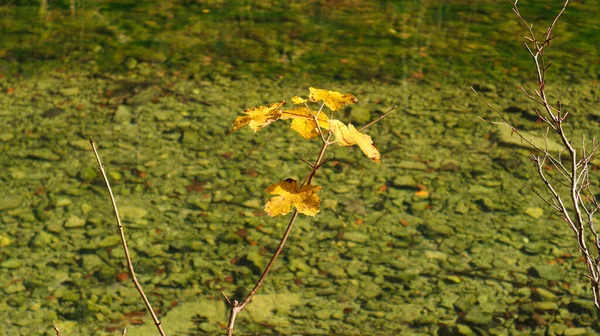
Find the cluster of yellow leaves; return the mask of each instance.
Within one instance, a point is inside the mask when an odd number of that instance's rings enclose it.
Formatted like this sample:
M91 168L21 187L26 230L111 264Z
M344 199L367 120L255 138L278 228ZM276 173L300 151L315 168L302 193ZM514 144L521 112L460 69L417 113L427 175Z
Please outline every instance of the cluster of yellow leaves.
M346 125L340 121L332 118L334 112L348 105L354 104L358 101L356 97L349 93L343 94L335 91L325 90L310 87L308 98L296 96L291 99L295 105L301 105L289 110L281 109L287 103L283 101L244 110L245 115L239 116L235 119L231 133L247 125L255 132L278 120L292 119L291 128L306 139L312 139L318 137L320 133L331 132L340 146L349 146L358 145L365 155L376 163L380 163L380 154L373 144L371 137L359 131L351 124ZM289 213L294 206L302 214L313 216L319 211L320 200L317 194L321 187L312 185L300 186L294 179L289 179L272 185L266 189L269 194L280 195L272 198L266 205L265 210L271 217ZM307 103L316 103L322 102L321 108L316 111L310 109ZM328 107L331 112L329 116L322 110L323 105Z
M306 138L313 138L318 135L317 126L314 119L317 119L320 127L329 131L328 117L324 112L320 111L317 112L311 111L306 103L322 101L332 111L336 111L347 105L356 103L358 101L356 97L350 93L344 94L334 91L318 89L311 87L309 90L309 97L306 99L296 96L292 98L293 104L303 104L305 105L291 110L281 110L281 106L285 105L285 101L273 103L263 106L244 110L245 115L236 117L231 133L246 125L256 131L266 126L279 119L293 119L292 124L292 128Z
M380 154L373 144L371 137L358 131L352 124L346 125L336 119L330 119L324 111L312 111L306 103L320 101L332 111L336 111L347 105L354 104L358 101L356 97L350 93L342 94L338 92L310 87L307 99L296 96L292 98L293 104L302 105L290 110L281 110L286 101L276 102L268 105L244 110L245 115L236 117L231 133L247 125L255 132L279 119L283 120L292 119L291 128L306 139L316 138L320 132L330 131L334 133L337 143L343 146L349 146L358 145L367 157L378 163L380 162Z

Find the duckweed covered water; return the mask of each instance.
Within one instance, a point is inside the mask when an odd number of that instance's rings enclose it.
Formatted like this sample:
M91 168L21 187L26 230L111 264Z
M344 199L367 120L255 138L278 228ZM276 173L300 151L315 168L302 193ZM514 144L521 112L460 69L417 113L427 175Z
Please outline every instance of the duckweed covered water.
M119 204L138 276L169 333L222 334L228 313L220 292L239 299L250 290L278 242L287 220L265 216L266 186L287 177L301 179L309 170L299 158L311 159L318 153L318 141L307 142L281 122L256 133L246 130L228 136L233 120L244 108L305 94L309 85L355 94L360 102L344 112L344 119L360 126L398 104L398 111L368 130L382 154L382 165L373 164L356 148L333 148L315 183L323 186L321 214L314 218L301 217L281 257L260 293L235 324L239 334L458 334L469 335L544 334L593 335L597 329L597 314L571 232L536 196L522 186L527 182L539 187L529 156L531 151L504 130L477 119L496 117L468 88L473 84L517 125L535 133L535 114L518 88L519 80L531 78L528 61L516 42L522 33L508 6L481 2L305 2L301 5L275 1L235 2L165 2L161 5L79 1L73 18L68 6L52 7L39 20L38 7L1 5L1 29L5 41L0 50L0 123L1 181L0 279L4 295L0 296L0 332L13 335L53 334L51 325L57 322L64 334L116 335L127 325L129 335L155 335L137 292L129 281L110 206L87 139L92 135L97 142ZM555 70L549 89L573 111L569 129L575 136L598 134L597 34L598 23L593 20L596 3L574 4L557 30L560 37L552 47ZM548 18L561 3L524 2L522 12L534 21Z

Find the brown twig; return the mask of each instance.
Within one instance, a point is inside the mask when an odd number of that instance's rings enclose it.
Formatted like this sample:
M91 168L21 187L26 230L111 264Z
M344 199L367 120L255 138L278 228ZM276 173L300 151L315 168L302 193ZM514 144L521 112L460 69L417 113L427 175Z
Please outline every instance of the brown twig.
M389 114L394 111L397 107L397 105L395 105L385 113L376 119L372 121L358 129L358 131L361 131L371 126L384 118Z
M307 160L303 158L300 158L300 160L308 165L312 168L314 167L312 163Z
M114 197L106 174L97 150L94 140L90 136L90 143L94 152L100 172L102 176L110 198L115 216L120 237L127 263L129 274L144 303L152 318L157 329L162 336L166 335L159 320L143 290L137 279L131 259L120 217L118 211L117 205ZM125 329L123 333L127 333Z
M56 334L56 336L62 336L62 334L59 328L56 324L53 324L53 328Z

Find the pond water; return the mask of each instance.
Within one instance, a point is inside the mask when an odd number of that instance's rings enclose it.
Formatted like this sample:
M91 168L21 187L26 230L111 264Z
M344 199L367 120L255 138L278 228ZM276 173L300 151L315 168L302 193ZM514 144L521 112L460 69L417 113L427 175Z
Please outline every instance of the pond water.
M75 1L4 1L0 6L0 223L0 320L0 335L55 335L51 324L57 324L65 335L119 335L125 326L130 336L157 334L128 275L110 204L87 138L96 139L119 206L138 277L169 334L222 334L229 315L221 293L240 300L252 287L276 247L288 221L287 217L269 218L263 210L267 186L287 178L302 180L310 168L300 159L315 160L320 147L319 139L304 140L282 120L255 133L246 128L229 135L234 120L244 109L307 94L309 86L354 94L360 102L340 112L339 119L362 126L397 104L398 110L366 130L383 156L379 165L372 162L356 147L332 147L314 182L321 186L321 212L315 217L300 216L281 256L255 300L238 317L235 334L396 335L593 335L600 329L584 264L568 226L524 184L544 191L530 158L532 151L503 128L478 119L499 119L469 88L473 85L517 126L541 137L532 103L518 90L520 85L535 89L534 68L522 44L526 32L505 1L240 1ZM598 134L600 25L598 1L573 2L555 29L556 37L546 55L551 62L547 86L552 101L560 99L571 113L567 129L574 139ZM562 1L520 1L520 10L540 35L562 5Z

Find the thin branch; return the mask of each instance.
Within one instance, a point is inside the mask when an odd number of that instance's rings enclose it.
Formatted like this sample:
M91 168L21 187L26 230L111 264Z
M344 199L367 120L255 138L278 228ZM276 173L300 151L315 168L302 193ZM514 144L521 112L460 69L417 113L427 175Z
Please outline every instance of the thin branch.
M396 105L395 104L392 108L382 115L374 120L370 122L357 130L360 131L361 131L371 126L379 121L383 119L389 114L395 110L398 106Z
M312 170L309 174L305 179L302 185L309 185L311 184L318 169L322 166L324 154L329 145L331 145L330 141L329 141L333 133L329 133L327 138L323 144L323 145L320 151L317 159L314 165Z
M591 202L593 206L594 204L594 210L591 210L588 214L588 224L592 233L593 234L595 238L595 242L596 250L597 254L600 255L600 237L596 230L594 226L593 215L595 213L599 206L597 200L595 196L591 191L588 185L588 192L591 196L590 204Z
M162 336L166 335L159 320L143 290L137 279L131 259L125 236L123 226L118 211L117 205L109 182L97 150L94 140L90 136L90 143L94 152L100 172L102 176L110 198L115 216L122 245L125 255L130 276L144 303L152 318L157 329Z
M556 206L542 196L537 190L530 186L526 184L523 184L523 187L529 190L535 194L544 202L549 206L555 210L555 211L560 212L561 210Z
M557 14L552 23L549 27L547 31L546 38L547 41L549 41L555 37L551 37L551 34L554 27L558 21L561 16L563 15L567 8L570 2L570 0L566 0L564 3L563 7L559 13Z
M222 295L225 299L230 305L232 304L230 300L226 295L225 293L221 292Z
M546 156L549 158L551 163L567 182L568 183L570 182L571 178L568 171L566 169L562 164L562 163L550 155ZM555 178L552 179L554 179L565 187L569 186L565 183Z
M301 158L299 159L308 165L312 168L314 167L313 163L312 163L307 160L303 158Z
M492 124L505 126L511 129L511 132L517 135L521 140L525 142L529 145L534 149L542 153L552 159L553 159L547 149L548 148L544 149L536 145L532 140L528 139L516 128L515 128L505 116L505 115L488 102L485 98L481 97L477 91L471 86L472 91L476 94L478 98L484 102L487 106L500 116L502 122L488 122ZM483 117L479 117L480 120L487 122Z
M325 103L323 102L318 111L316 115L312 113L307 103L304 103L312 117L314 122L315 122L316 128L317 131L321 139L324 144L326 143L326 140L319 124L318 118L322 112L322 110L325 105Z

